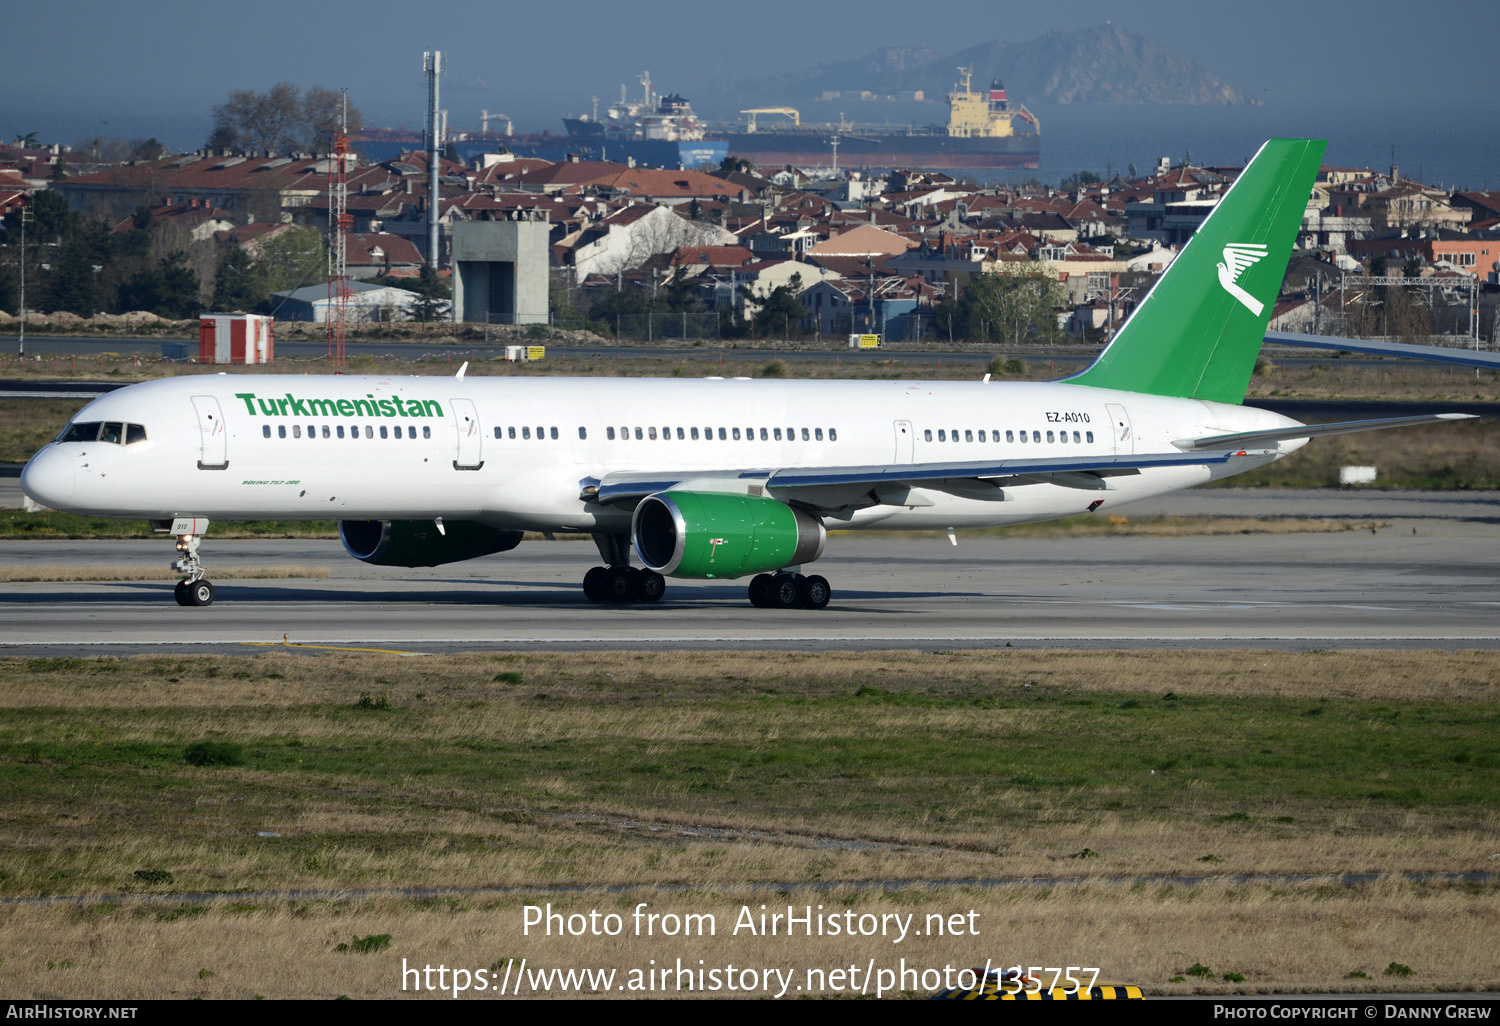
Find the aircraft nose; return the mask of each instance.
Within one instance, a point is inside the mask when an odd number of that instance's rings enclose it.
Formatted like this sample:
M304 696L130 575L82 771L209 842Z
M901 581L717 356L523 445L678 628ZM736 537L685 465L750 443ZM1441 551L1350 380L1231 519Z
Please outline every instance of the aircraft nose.
M66 509L73 496L77 481L78 462L74 457L62 451L56 445L50 445L34 455L24 468L21 475L21 482L23 493L39 505L54 509Z

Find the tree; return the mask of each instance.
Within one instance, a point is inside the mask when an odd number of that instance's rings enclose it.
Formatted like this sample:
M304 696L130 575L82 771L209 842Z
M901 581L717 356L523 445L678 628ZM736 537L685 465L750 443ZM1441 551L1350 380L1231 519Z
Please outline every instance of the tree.
M27 234L37 241L43 240L59 244L80 229L83 222L61 193L49 190L40 190L31 195L29 203L30 214ZM18 207L5 216L4 220L7 230L19 230L21 213Z
M1052 341L1057 335L1056 308L1063 305L1065 298L1056 280L1039 268L1011 272L979 274L971 278L957 307L965 337L983 341L996 340L1016 343Z
M343 115L343 99L340 93L321 87L313 87L303 96L298 86L282 81L265 93L242 89L231 92L227 101L213 107L213 128L208 140L210 148L284 152L301 147L325 153L329 136L339 129ZM362 127L362 118L357 108L350 106L348 110L348 130L353 133Z
M793 325L800 326L800 322L808 316L808 312L800 299L802 288L800 274L794 274L786 284L774 288L765 298L756 300L757 310L752 319L752 334L763 337L788 333Z
M193 317L200 311L198 278L187 265L187 255L179 250L163 258L155 268L146 269L132 276L120 289L120 306L126 310L145 310L169 319L181 320Z
M319 154L327 153L329 137L342 129L349 134L355 134L363 129L362 113L351 104L347 106L347 126L344 128L345 106L343 93L318 86L309 88L303 100L303 121L306 126L307 136L306 147L309 151Z
M294 226L266 237L259 243L255 263L263 275L269 292L286 291L327 279L327 252L321 234L310 228Z
M269 292L264 273L252 260L247 252L238 245L230 243L222 251L215 276L215 285L211 303L214 311L249 313L265 308L269 301Z
M451 290L448 283L442 279L430 265L424 264L421 268L417 282L411 290L417 293L417 298L409 304L408 311L412 319L425 322L444 319L451 313Z
M727 173L744 172L751 172L755 171L755 165L747 159L730 155L722 159L720 165L720 170Z

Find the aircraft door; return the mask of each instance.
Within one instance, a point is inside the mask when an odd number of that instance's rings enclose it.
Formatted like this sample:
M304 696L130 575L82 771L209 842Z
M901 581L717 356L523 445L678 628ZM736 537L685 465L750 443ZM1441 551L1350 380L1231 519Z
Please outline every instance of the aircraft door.
M227 468L227 431L220 406L216 398L212 396L193 396L192 401L196 412L200 435L200 451L197 467L202 470L221 470Z
M1116 455L1134 454L1135 450L1135 444L1133 432L1128 413L1123 406L1116 404L1105 404L1111 421L1115 450Z
M453 413L457 435L457 455L453 465L456 470L479 470L482 466L482 434L476 409L472 400L464 399L451 399L450 402Z
M911 422L904 420L894 421L895 453L894 460L895 464L909 464L914 462L914 437Z

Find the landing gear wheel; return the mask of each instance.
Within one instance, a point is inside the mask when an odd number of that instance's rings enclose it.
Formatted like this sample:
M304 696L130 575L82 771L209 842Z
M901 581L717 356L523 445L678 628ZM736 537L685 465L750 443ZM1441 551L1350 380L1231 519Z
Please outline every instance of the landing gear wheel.
M608 568L604 583L604 601L613 602L626 602L630 600L634 591L634 580L635 572L632 568L624 566Z
M201 579L186 585L185 592L189 600L188 604L195 606L206 606L213 603L215 595L215 588L207 579Z
M777 574L772 578L772 582L767 589L767 595L770 607L787 609L795 607L798 603L799 597L799 576L792 574Z
M174 589L174 597L178 605L183 606L187 606L192 603L188 595L189 582L185 580L177 583Z
M828 581L821 576L815 575L801 579L798 588L799 596L799 604L810 609L822 609L826 607L831 597L831 589Z
M643 570L636 571L635 581L634 596L637 600L650 603L660 600L665 591L666 585L665 578L660 574L650 570Z
M773 575L765 573L755 575L748 588L749 597L752 605L758 608L768 608L771 604L769 598L769 588L773 580Z
M609 571L607 567L597 566L590 569L586 574L583 580L583 590L587 599L594 602L604 601L606 597L607 581Z

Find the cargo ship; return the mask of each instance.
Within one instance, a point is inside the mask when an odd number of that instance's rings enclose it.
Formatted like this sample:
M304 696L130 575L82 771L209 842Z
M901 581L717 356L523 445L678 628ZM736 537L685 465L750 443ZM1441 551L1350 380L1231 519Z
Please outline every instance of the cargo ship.
M747 124L736 127L708 125L695 115L688 100L678 94L658 95L652 88L648 71L641 76L642 100L628 101L625 94L600 117L596 105L593 114L564 117L565 135L540 134L456 133L447 138L461 159L470 160L482 153L507 150L517 156L559 161L573 157L669 168L715 167L731 154L763 167L790 165L807 168L936 169L995 170L1038 167L1040 148L1040 121L1022 105L1011 106L1004 86L995 79L986 92L971 90L972 68L960 68L960 83L948 94L949 116L946 125L904 127L850 123L803 125L795 107L745 109ZM391 160L403 149L423 149L422 133L373 129L354 138L366 160ZM788 120L761 127L757 118L783 116Z
M651 89L649 71L640 78L645 90L641 103L622 100L609 108L605 118L587 116L563 119L569 136L582 149L609 154L609 158L670 166L720 162L725 154L743 158L759 166L981 169L1037 168L1039 159L1040 121L1022 105L1011 106L1003 83L993 80L988 91L974 92L971 67L959 69L960 81L948 95L949 115L946 125L900 127L851 123L802 125L799 111L790 107L758 108L742 111L750 120L740 129L705 125L694 115L688 101L675 93L658 99ZM769 114L788 119L762 128L756 120Z

